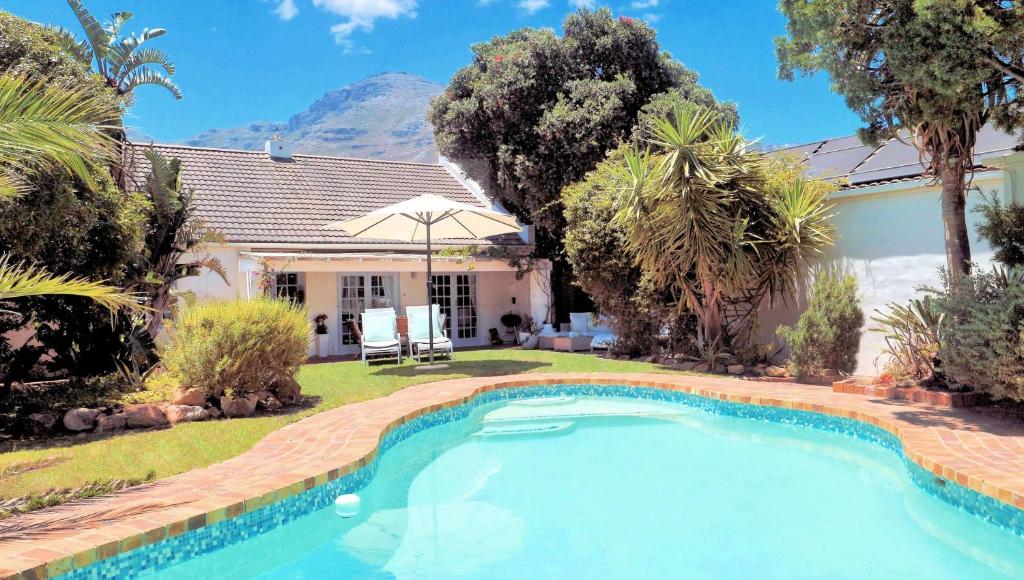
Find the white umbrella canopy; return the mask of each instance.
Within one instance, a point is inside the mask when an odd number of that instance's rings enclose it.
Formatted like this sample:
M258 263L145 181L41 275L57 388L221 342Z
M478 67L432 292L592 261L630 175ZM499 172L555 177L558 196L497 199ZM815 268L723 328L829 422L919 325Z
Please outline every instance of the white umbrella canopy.
M408 200L377 209L357 218L327 224L326 228L344 230L354 237L406 241L428 241L439 238L464 239L478 239L503 234L519 232L521 228L515 217L510 214L454 201L437 195L425 194Z
M431 256L432 239L478 239L502 234L517 233L521 228L515 217L510 214L455 201L432 194L424 194L411 199L374 210L362 216L348 220L328 223L325 228L347 231L352 237L386 240L411 241L426 241L427 251L427 290L428 302L432 301L433 291ZM429 342L429 366L434 367L434 341L432 308L428 308Z

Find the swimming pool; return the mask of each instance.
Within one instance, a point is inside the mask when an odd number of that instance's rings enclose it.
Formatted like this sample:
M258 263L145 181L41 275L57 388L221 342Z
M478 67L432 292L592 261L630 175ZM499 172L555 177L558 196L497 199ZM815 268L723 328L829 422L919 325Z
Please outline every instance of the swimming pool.
M1024 554L1019 511L950 483L940 483L903 457L896 437L863 423L819 414L731 403L653 389L586 385L511 389L483 394L470 404L422 416L389 433L381 447L387 451L364 470L270 506L75 571L69 577L115 577L145 572L159 578L478 577L482 578L643 577L729 578L864 577L994 578L1024 576ZM359 516L347 519L334 514L333 497L353 490L363 498Z

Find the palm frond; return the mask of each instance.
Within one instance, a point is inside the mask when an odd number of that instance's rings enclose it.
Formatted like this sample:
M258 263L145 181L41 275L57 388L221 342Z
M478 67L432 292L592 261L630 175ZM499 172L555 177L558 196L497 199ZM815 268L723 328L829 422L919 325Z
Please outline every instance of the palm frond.
M165 75L147 68L137 69L127 75L119 86L119 93L124 94L131 93L136 88L143 85L155 85L163 87L170 92L177 100L181 100L183 97L179 87Z
M81 0L67 0L68 4L85 32L87 40L90 46L100 74L105 76L104 64L110 39L110 35L97 18L86 8Z
M90 186L94 186L91 170L97 164L113 157L115 153L115 142L106 131L116 126L120 113L115 104L104 96L90 91L63 88L29 80L23 77L0 76L0 189L0 196L11 196L24 192L24 176L42 168L64 168Z
M9 255L0 255L0 301L4 301L32 296L51 295L69 295L90 298L111 311L115 311L122 308L141 308L138 297L123 293L115 287L99 282L91 281L68 274L54 275L41 268L23 263L12 263Z
M93 58L93 53L88 41L80 41L72 32L65 28L57 26L47 25L46 29L50 31L54 36L59 47L66 52L70 53L78 61L87 67L91 66Z
M175 73L175 66L166 53L163 51L155 49L142 49L129 53L125 58L115 61L114 71L115 79L118 84L122 83L128 75L136 71L141 67L152 65L162 67L168 76Z

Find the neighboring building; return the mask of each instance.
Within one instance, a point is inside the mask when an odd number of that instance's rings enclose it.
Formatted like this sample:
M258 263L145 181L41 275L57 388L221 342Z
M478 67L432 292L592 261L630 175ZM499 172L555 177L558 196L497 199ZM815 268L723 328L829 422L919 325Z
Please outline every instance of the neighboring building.
M483 207L493 207L493 202L455 166L443 160L438 165L291 154L287 142L274 142L275 153L200 148L174 145L152 145L160 154L182 160L184 185L195 190L197 214L225 237L224 243L208 249L227 269L227 283L211 271L182 281L177 288L194 292L199 298L252 298L258 295L258 285L264 265L273 269L273 295L291 297L307 305L311 319L321 313L329 315L330 354L358 353L348 322L368 307L393 307L402 314L406 306L426 304L426 244L354 239L342 231L325 229L325 224L361 216L369 211L427 193ZM433 263L435 294L456 347L488 345L489 328L503 330L499 318L508 312L531 313L540 322L546 310L546 297L539 279L543 267L519 277L507 258L466 259L435 257ZM521 235L498 236L484 240L435 240L435 249L472 245L501 247L507 255L528 255L532 249L532 231L525 227ZM130 174L137 183L144 180L147 167L140 150L150 145L136 145Z
M878 147L863 144L855 135L777 150L806 158L812 177L844 179L847 185L832 197L836 207L837 240L833 257L856 274L869 329L873 312L891 302L904 303L919 293L917 287L939 285L939 269L945 265L944 233L940 203L940 185L923 176L918 151L907 143L891 140ZM1017 138L987 126L979 134L975 157L976 169L968 199L968 226L972 234L972 258L982 269L991 267L992 252L986 243L978 238L975 227L980 217L971 210L977 206L983 193L995 193L1004 203L1012 201L1024 202L1024 153L1016 152ZM866 332L861 345L858 373L876 373L875 362L882 350L885 341L880 333ZM791 321L795 313L779 310L762 315L761 322L765 340L779 340L770 336L779 320Z

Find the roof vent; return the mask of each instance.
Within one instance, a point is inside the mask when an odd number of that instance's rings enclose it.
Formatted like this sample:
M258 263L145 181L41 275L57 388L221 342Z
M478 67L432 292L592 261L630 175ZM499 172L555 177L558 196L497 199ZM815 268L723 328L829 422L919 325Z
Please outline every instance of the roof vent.
M277 133L273 138L265 143L265 150L271 159L278 160L291 160L294 147L294 143L282 140Z

